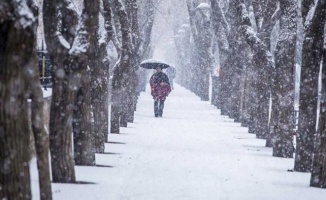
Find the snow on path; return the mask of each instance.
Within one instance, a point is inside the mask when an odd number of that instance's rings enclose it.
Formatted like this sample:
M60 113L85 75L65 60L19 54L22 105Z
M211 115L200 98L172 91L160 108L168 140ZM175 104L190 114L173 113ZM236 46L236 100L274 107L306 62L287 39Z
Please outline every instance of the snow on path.
M305 200L309 199L324 200L326 195L326 190L309 187L310 173L287 172L293 168L293 159L273 158L271 149L264 147L266 141L257 139L254 135L247 133L247 129L225 116L221 116L219 111L208 102L203 102L193 94L176 84L174 89L166 101L162 118L155 118L153 112L153 101L148 91L141 94L135 115L135 122L121 129L121 135L109 134L110 143L106 144L106 154L97 155L97 164L111 167L76 167L77 179L81 181L92 182L96 184L53 184L54 199L68 199L91 200L95 199L112 200L261 200ZM37 182L34 169L33 178L33 185ZM38 196L37 191L34 189L34 196Z

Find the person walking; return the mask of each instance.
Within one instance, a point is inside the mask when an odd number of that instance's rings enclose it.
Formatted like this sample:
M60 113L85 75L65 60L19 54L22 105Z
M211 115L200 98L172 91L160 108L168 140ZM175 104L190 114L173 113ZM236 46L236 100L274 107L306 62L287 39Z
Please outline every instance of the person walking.
M156 66L156 72L151 76L150 80L151 92L152 97L153 95L154 103L154 113L155 117L162 117L164 107L164 103L166 99L166 98L171 91L170 83L169 80L168 76L164 73L163 74L162 69L159 65L157 68Z

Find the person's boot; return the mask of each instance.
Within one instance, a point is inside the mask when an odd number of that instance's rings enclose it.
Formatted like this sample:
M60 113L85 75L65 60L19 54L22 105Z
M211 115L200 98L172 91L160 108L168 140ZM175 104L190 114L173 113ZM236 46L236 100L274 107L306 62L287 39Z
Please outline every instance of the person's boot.
M161 101L158 107L158 113L159 117L162 117L164 105L164 101L163 104Z
M158 103L156 100L154 103L154 116L157 117L159 116L159 108Z
M163 111L163 109L159 109L159 111L158 116L161 117L162 117Z

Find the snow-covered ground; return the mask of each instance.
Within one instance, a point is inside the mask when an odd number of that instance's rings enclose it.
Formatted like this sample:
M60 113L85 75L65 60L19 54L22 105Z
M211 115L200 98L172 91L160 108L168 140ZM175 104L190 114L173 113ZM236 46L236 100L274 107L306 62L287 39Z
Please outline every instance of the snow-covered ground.
M149 91L141 94L135 115L135 122L127 128L121 128L121 135L109 134L110 143L106 144L106 154L96 155L97 164L108 167L76 167L76 175L78 181L90 182L95 184L53 184L53 198L59 200L73 199L84 200L220 200L313 200L326 200L326 190L309 187L310 173L289 172L293 167L294 159L272 158L272 149L264 147L265 140L256 139L254 135L247 133L247 129L227 117L220 115L220 111L207 102L203 102L193 94L176 84L175 88L167 99L164 110L163 118L155 118L153 112L153 102ZM36 165L34 160L32 167L33 199L38 199Z
M43 96L45 98L47 98L51 96L52 94L52 88L48 88L46 89L42 88Z

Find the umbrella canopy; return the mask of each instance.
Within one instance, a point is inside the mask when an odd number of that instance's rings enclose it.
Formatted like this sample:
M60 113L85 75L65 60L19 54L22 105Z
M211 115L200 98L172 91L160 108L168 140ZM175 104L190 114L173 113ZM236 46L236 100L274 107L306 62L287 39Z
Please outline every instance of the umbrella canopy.
M157 60L151 59L147 59L149 60L145 60L141 62L140 67L147 69L156 69L157 67L161 67L161 69L165 69L169 67L170 67L170 65L165 63L166 62L164 62Z

